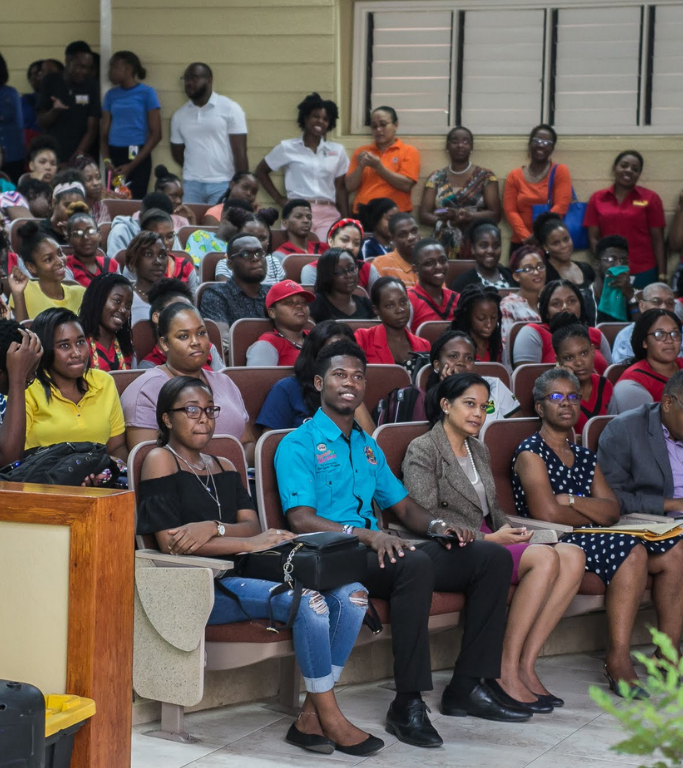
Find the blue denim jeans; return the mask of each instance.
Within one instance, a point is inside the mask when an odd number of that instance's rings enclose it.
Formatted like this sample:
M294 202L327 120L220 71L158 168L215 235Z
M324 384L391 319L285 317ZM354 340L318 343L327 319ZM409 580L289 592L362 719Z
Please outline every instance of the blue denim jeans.
M320 593L310 590L304 590L298 612L292 628L295 653L308 692L321 693L332 689L337 681L352 649L363 621L367 606L367 591L360 583L352 583L326 592ZM269 618L268 596L275 583L252 578L226 577L221 580L223 585L238 596L244 612L236 601L216 589L214 606L208 624L228 624L246 620L245 612L252 618L265 619ZM284 623L288 620L292 599L292 591L287 591L275 596L271 602L274 619ZM350 597L355 593L360 593L361 597Z
M229 181L221 182L203 182L192 180L184 180L183 183L184 192L183 197L183 202L190 203L208 204L213 205L218 203L225 193L229 185Z

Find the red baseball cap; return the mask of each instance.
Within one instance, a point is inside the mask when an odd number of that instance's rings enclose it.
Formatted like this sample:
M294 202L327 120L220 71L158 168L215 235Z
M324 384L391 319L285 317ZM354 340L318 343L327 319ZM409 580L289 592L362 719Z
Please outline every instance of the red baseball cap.
M292 280L285 280L272 285L267 294L265 304L267 309L271 307L274 303L294 295L299 294L303 295L307 303L313 302L316 298L314 294L302 288L302 286Z

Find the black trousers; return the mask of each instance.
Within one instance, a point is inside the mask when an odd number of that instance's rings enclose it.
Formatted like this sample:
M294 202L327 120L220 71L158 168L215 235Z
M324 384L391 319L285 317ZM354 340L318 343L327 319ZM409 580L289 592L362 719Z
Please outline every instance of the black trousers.
M152 167L152 159L150 154L133 171L126 179L127 185L131 191L133 200L141 200L147 193ZM119 166L129 162L129 147L117 147L109 145L110 158L115 166Z
M380 568L375 551L368 552L368 573L364 583L370 596L390 600L394 674L397 691L402 693L431 690L432 686L428 626L429 613L433 591L464 592L467 599L464 615L464 633L460 653L455 663L455 674L475 678L496 678L500 676L502 645L506 619L506 601L512 573L512 557L504 547L491 542L477 541L447 550L438 543L430 541L421 545L414 551L408 551L394 564L385 559L385 568Z

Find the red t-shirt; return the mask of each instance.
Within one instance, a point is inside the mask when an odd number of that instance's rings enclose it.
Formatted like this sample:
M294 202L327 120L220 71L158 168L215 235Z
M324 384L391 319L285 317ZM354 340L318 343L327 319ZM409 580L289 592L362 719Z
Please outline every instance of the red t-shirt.
M165 277L180 279L180 280L186 283L190 275L190 274L194 272L194 264L190 259L170 254L169 255L168 265Z
M541 338L542 342L542 363L556 363L556 356L552 346L552 335L547 324L542 324L530 323L529 326L535 330ZM599 329L592 327L588 327L588 332L592 345L595 349L594 366L595 371L601 376L609 365L600 350L603 335Z
M108 257L96 256L97 271L93 273L80 261L73 255L67 255L66 264L73 274L76 281L81 285L87 288L95 277L108 272L118 273L118 265L115 259Z
M591 375L592 389L591 397L589 401L582 400L580 406L580 413L578 421L575 427L575 432L580 433L588 420L595 416L607 415L607 409L613 393L613 386L610 381L596 373Z
M626 380L632 380L641 385L652 397L654 402L661 402L665 386L668 379L655 372L645 359L644 359L631 366L620 376L619 381ZM676 358L676 363L680 369L683 369L683 358Z
M625 237L629 245L629 269L632 274L637 274L657 267L650 231L653 228L665 228L664 210L661 198L653 191L636 185L619 204L612 187L597 191L589 199L584 219L584 226L599 227L601 237L612 235L619 235Z
M442 288L442 301L439 306L433 299L419 284L418 285L408 290L408 296L412 306L412 313L411 328L417 330L422 323L430 321L452 321L460 294L447 288Z
M279 356L277 366L293 366L302 348L283 336L278 331L274 330L265 333L260 336L257 341L264 341L276 348ZM309 332L305 330L302 335L306 336Z
M370 328L363 328L356 330L355 337L358 344L365 352L368 364L396 364L388 345L386 330L382 323ZM416 336L405 330L412 350L416 352L430 352L431 344L425 339Z

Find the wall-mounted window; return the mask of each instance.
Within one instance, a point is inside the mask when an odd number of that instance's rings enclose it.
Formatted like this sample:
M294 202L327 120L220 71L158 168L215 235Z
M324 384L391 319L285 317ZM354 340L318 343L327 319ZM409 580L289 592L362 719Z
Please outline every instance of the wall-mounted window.
M680 51L683 34L683 2L665 2L649 5L628 0L603 1L589 7L572 0L560 4L470 0L472 7L447 0L423 0L419 3L388 0L360 1L355 6L352 132L365 132L371 109L386 103L397 110L404 133L441 134L450 125L461 123L482 134L525 134L535 123L548 122L564 133L587 134L680 133L683 126L683 56Z

